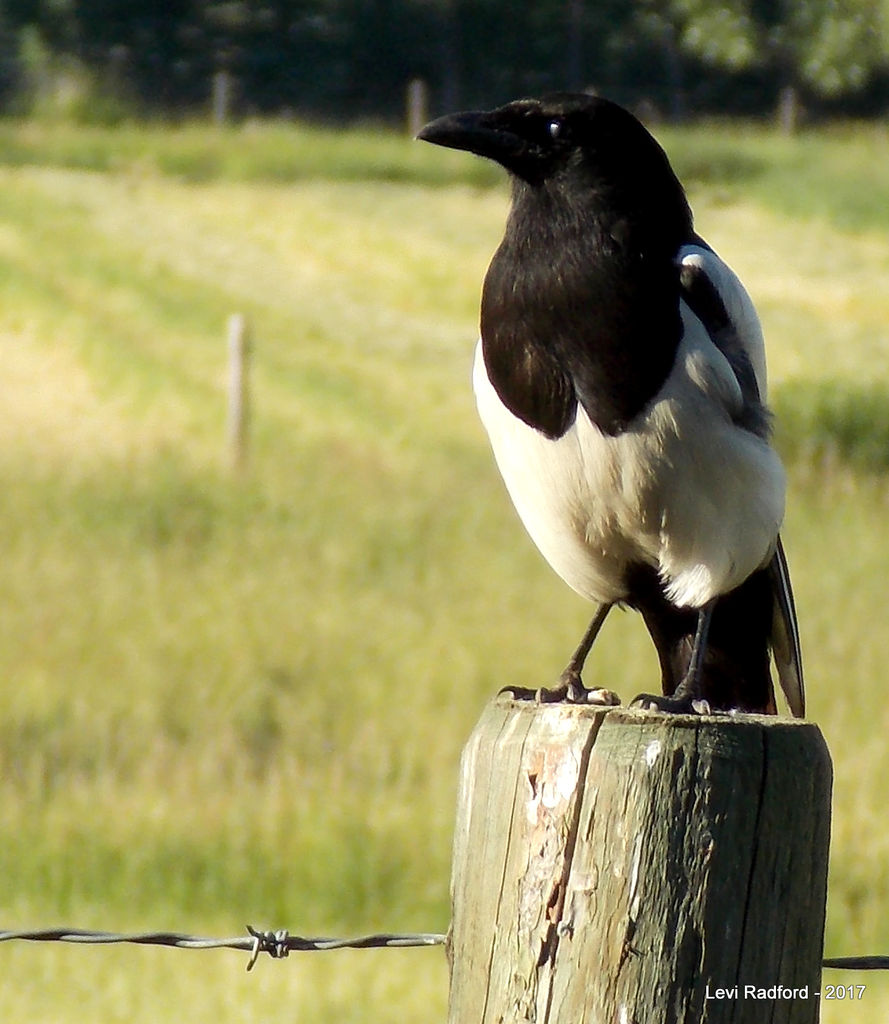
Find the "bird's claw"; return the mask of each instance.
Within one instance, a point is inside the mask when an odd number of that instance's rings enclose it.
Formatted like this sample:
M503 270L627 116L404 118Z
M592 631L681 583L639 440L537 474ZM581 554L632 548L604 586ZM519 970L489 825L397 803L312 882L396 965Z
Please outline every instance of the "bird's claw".
M640 694L630 702L630 708L637 708L648 711L658 711L673 714L711 715L713 712L708 701L702 698L692 697L677 697Z
M504 687L499 693L511 695L515 700L533 701L539 704L562 703L607 707L617 706L621 703L618 695L612 691L602 688L587 689L578 678L565 672L556 687L535 689L512 686Z

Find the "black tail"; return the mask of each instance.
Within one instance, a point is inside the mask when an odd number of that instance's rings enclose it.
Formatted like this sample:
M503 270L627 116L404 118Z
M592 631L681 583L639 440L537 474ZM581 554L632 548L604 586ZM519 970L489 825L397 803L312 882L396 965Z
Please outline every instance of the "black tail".
M771 646L781 686L791 710L796 717L805 717L805 690L800 645L795 606L785 554L779 537L774 555L768 567L773 586L774 606Z

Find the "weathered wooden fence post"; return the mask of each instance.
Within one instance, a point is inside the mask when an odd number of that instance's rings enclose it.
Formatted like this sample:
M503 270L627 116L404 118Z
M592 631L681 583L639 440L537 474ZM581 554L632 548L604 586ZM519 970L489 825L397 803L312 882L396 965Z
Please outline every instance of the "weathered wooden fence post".
M233 88L233 79L231 73L224 68L214 73L212 79L212 105L213 121L216 126L221 126L228 123L231 111Z
M227 331L228 361L228 391L227 436L229 455L233 468L240 469L246 464L248 453L248 435L250 396L249 375L250 353L250 341L248 324L245 316L239 313L229 316Z
M408 83L406 91L406 117L408 134L412 139L418 134L420 130L428 120L429 92L426 80L419 78L413 78Z
M756 716L693 717L515 701L502 695L489 705L464 750L453 863L449 1024L670 1024L674 1022L810 1024L818 1020L830 816L831 762L820 731L811 723Z

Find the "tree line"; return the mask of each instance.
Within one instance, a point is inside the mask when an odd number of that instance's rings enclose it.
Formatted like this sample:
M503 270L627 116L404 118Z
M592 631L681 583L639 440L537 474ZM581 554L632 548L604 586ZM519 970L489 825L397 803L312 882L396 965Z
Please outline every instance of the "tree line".
M407 81L420 77L427 83L433 111L493 103L555 89L593 89L630 105L646 104L667 118L713 111L754 114L772 110L787 96L815 113L879 114L889 105L889 0L534 0L522 5L510 0L0 0L0 109L22 112L68 104L78 116L165 115L207 110L213 76L223 71L233 85L233 109L240 114L283 114L343 120L400 118Z

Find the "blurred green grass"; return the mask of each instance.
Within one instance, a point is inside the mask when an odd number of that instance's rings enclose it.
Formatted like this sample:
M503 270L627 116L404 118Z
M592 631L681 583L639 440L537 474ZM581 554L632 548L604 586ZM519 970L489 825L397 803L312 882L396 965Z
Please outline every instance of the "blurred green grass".
M171 124L138 122L110 127L50 121L20 121L0 120L0 163L6 166L46 166L134 176L160 174L191 183L248 182L286 185L304 181L373 182L446 187L460 185L488 189L501 183L501 173L495 165L461 154L417 144L403 135L371 124L338 131L303 123L248 120L239 125L214 127L202 122ZM655 125L651 128L668 151L681 180L690 188L707 188L723 198L756 200L786 215L804 217L819 215L841 229L889 228L889 183L883 170L889 156L889 133L880 122L843 123L786 136L755 122L713 120L683 126Z
M392 136L260 124L218 133L205 128L90 130L0 123L0 513L4 542L0 619L0 900L5 924L239 932L246 923L312 933L444 929L458 752L487 699L507 681L538 686L559 671L590 611L541 562L512 515L475 417L468 381L481 277L502 228L507 192L489 167ZM748 283L766 324L779 441L791 478L785 537L800 606L812 715L826 734L837 770L827 949L832 954L889 950L889 853L881 779L889 768L881 671L889 652L882 616L889 559L886 468L889 306L884 135L861 127L787 141L752 127L713 125L662 134L689 183L700 229ZM437 951L331 954L334 960L267 965L246 984L221 968L181 963L198 954L1 947L0 1000L11 1020L158 1020L173 1003L193 1020L249 1019L281 999L305 1020L428 1020L443 1015L446 970ZM236 310L248 314L255 342L252 445L247 472L231 473L224 453L226 317ZM609 621L589 674L627 697L650 686L656 663L638 621L626 614ZM889 986L872 977L856 1020L884 1020ZM90 986L81 976L112 970L107 987ZM197 972L214 980L212 996L192 983Z
M0 153L6 166L45 166L118 173L160 173L186 182L239 181L286 184L306 180L407 183L430 185L472 184L490 186L499 181L495 168L477 161L474 165L454 154L440 154L390 130L368 127L337 131L301 123L250 121L238 126L214 127L202 122L175 125L138 123L109 127L60 122L7 120L0 122Z

